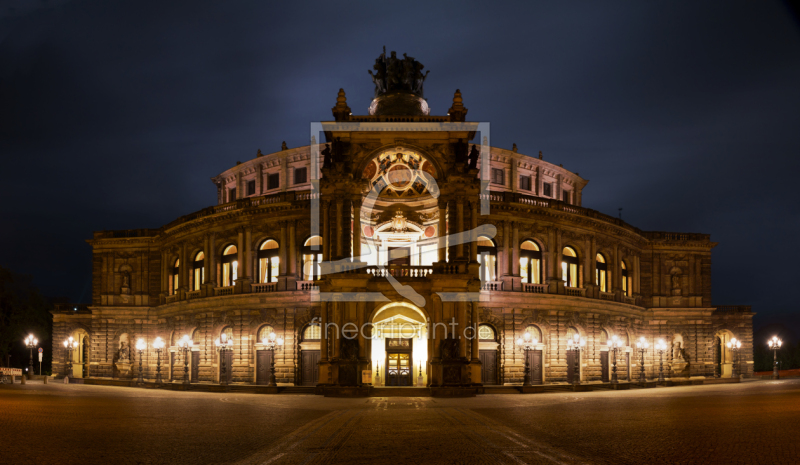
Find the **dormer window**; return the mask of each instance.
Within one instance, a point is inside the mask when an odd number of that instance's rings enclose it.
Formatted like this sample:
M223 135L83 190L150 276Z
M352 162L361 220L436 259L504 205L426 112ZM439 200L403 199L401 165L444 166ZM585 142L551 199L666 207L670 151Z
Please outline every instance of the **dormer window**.
M552 197L552 184L550 183L543 183L543 190L542 195L545 197Z
M248 196L255 195L256 191L256 180L252 180L247 182L247 194Z

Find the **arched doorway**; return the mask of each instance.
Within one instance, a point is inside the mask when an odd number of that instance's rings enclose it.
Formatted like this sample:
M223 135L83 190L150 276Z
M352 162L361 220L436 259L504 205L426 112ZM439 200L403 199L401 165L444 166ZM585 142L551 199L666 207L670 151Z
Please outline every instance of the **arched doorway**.
M320 340L321 334L321 330L320 325L316 323L306 325L301 335L300 350L299 385L306 386L315 386L319 381Z
M715 356L716 360L716 370L722 378L732 377L733 373L735 360L734 359L735 355L734 351L728 348L727 345L735 336L730 330L721 330L716 333L715 338L715 346L716 352Z
M479 347L479 356L481 364L481 381L483 385L494 385L499 383L499 377L498 352L499 346L497 333L493 327L487 324L481 324L478 329Z
M69 375L74 378L84 378L89 376L89 364L91 353L91 347L88 333L83 329L76 329L71 335L76 342L77 340L79 344L77 349L67 353L72 359L72 373Z
M426 317L421 309L409 303L391 303L382 307L375 312L372 318L371 355L374 386L425 386L428 381L428 345Z

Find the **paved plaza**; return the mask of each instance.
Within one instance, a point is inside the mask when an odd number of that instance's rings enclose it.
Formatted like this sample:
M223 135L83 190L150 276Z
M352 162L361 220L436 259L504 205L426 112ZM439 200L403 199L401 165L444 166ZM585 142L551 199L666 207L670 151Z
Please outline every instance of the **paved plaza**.
M5 454L2 463L73 464L314 464L319 463L378 464L474 464L565 464L580 463L625 464L697 463L800 464L800 379L717 385L576 393L484 395L465 399L385 397L339 399L308 395L271 395L166 391L86 385L36 384L0 386L0 444Z

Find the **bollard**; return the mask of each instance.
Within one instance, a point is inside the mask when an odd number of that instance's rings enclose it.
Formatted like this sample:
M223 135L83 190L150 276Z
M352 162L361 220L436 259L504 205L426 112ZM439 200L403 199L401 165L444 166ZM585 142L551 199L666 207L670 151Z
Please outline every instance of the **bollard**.
M64 384L69 384L69 377L67 376L66 375L63 379Z
M48 384L48 382L49 376L45 376L44 379L44 384Z
M19 378L21 378L21 384L24 385L26 384L26 377L27 376L23 375Z

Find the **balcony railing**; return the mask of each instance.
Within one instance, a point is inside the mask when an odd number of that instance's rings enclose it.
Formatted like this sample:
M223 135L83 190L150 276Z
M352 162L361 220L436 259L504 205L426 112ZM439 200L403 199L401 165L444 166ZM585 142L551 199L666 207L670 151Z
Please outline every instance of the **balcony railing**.
M275 292L277 289L277 283L258 283L256 284L252 284L251 289L252 287L252 292L256 293L260 293Z
M522 283L523 292L530 293L544 294L547 293L547 284L536 284Z
M481 289L483 291L501 291L504 284L500 281L485 281L487 282L482 282Z
M586 289L583 288L565 287L565 291L566 295L571 296L580 297L584 297L585 295Z
M224 296L233 295L234 291L234 286L226 286L224 287L218 287L214 288L214 295L217 296Z
M603 292L601 290L600 294L600 298L601 300L614 301L615 299L615 293Z
M186 293L186 299L189 300L201 297L201 291L199 290L193 290L195 291L190 291Z
M174 302L178 300L179 296L178 294L174 294L166 296L165 301L166 299L166 303L170 303Z
M319 289L318 285L313 281L297 281L297 290L302 291L318 291Z
M395 265L389 265L384 267L370 266L366 268L366 273L373 275L375 277L384 277L391 276L397 278L425 278L433 273L433 267L429 266L417 266Z

